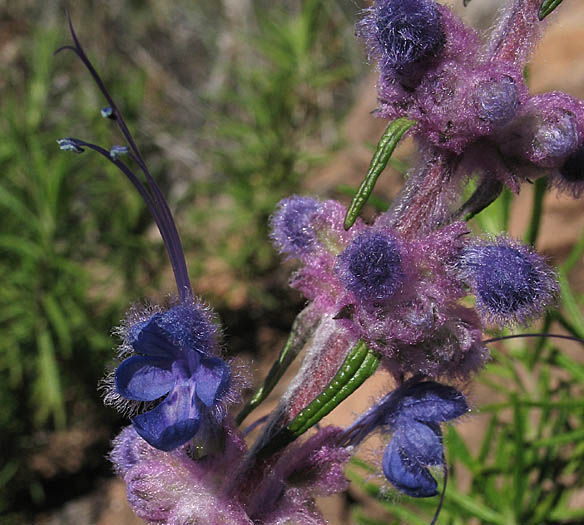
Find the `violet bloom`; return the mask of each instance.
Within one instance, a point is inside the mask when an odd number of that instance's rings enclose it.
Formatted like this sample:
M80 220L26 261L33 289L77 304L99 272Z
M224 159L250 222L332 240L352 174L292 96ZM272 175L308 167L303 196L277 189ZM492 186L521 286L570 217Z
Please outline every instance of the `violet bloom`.
M215 332L215 328L206 311L199 303L181 303L164 313L157 313L147 321L130 330L130 343L136 354L124 360L115 372L115 387L120 396L126 399L145 402L154 401L164 396L164 400L153 409L132 418L132 422L138 434L154 447L166 451L172 450L186 443L196 435L204 419L203 414L217 405L229 386L230 374L227 364L221 359L212 355Z
M557 293L557 285L553 271L546 264L543 257L524 245L503 236L490 242L478 241L464 249L460 262L463 279L469 283L476 296L478 310L486 321L502 326L508 325L523 324L532 319L540 316L553 301Z
M470 411L464 395L453 387L430 381L421 381L417 378L413 378L387 395L375 406L362 416L344 432L350 445L356 445L379 426L394 432L383 456L382 467L386 478L400 491L412 497L431 497L437 495L437 484L427 467L444 467L445 463L440 423L455 419Z
M158 185L152 176L118 108L80 44L69 19L69 25L74 45L63 46L58 52L66 49L75 53L91 74L109 105L101 111L102 116L115 122L127 142L127 146L114 146L109 149L83 140L69 137L58 142L62 149L80 154L86 148L96 152L113 164L124 174L141 196L157 225L166 248L174 272L180 303L164 312L159 311L129 322L121 331L124 338L120 354L124 359L114 373L115 391L108 389L110 378L106 378L106 402L124 406L118 399L149 403L165 398L153 408L131 419L137 433L152 446L164 451L173 450L188 442L205 426L211 435L219 426L221 411L216 409L226 395L230 382L230 372L226 363L217 356L216 327L210 314L205 307L194 299L181 241L169 207ZM126 163L123 156L133 161L140 170L136 174Z
M389 298L399 290L405 280L405 276L402 266L399 243L395 237L382 232L373 232L369 231L360 235L340 254L336 270L340 274L340 278L347 288L356 295L359 300L366 300L377 299L381 300Z
M468 412L469 408L463 395L452 387L432 382L420 382L413 385L404 391L395 411L390 418L394 433L385 451L382 462L383 471L386 477L398 490L412 497L430 497L437 494L437 483L430 473L427 467L434 466L443 466L445 462L443 449L442 434L439 423L452 420Z

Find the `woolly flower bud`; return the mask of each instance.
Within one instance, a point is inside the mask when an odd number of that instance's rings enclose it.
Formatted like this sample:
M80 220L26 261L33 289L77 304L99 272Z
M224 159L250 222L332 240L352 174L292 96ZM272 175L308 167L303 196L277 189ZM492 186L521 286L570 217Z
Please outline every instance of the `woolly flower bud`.
M278 250L293 257L300 257L309 253L315 242L315 233L310 223L311 216L320 208L321 204L317 199L306 197L294 196L281 200L278 205L278 209L271 219L271 224L272 230L271 237Z
M366 232L357 237L339 256L336 270L345 286L361 300L377 299L381 300L390 298L402 285L405 279L405 275L402 266L402 259L398 242L393 236L380 232Z
M229 499L214 487L209 475L212 471L212 466L207 463L197 463L189 458L185 453L173 453L163 455L159 454L148 461L139 462L125 474L124 479L127 489L128 502L136 515L149 523L164 523L170 525L179 525L187 523L212 523L230 525L239 525L251 523L244 510L237 502Z
M557 292L557 284L552 270L545 264L543 257L521 244L505 237L501 237L492 242L478 242L466 248L461 257L462 276L471 286L476 296L478 309L484 320L502 326L507 325L522 324L543 314L546 308L553 300Z
M534 149L534 155L540 164L547 164L558 159L564 158L573 151L577 147L578 139L576 127L571 115L566 113L559 116L554 120L541 123L536 130L533 143Z
M380 65L382 70L395 72L402 80L414 79L429 61L439 54L444 45L445 39L441 24L441 16L436 4L430 0L378 0L371 9L369 18L363 22L363 32L370 42L374 54L380 56Z
M498 81L492 80L481 83L477 88L475 96L475 102L479 118L484 120L493 125L498 126L505 124L513 118L517 110L519 103L519 93L516 85L510 77L505 77Z
M541 168L558 168L563 165L567 158L575 152L584 138L584 109L581 102L566 94L557 92L553 92L532 97L525 105L518 116L505 132L500 143L500 147L503 152L513 157L520 157Z
M128 330L129 340L129 345L135 345L143 329L147 327L156 318L155 324L171 338L178 346L195 350L204 353L213 353L216 349L219 330L211 310L199 302L189 300L173 306L165 311L131 325Z

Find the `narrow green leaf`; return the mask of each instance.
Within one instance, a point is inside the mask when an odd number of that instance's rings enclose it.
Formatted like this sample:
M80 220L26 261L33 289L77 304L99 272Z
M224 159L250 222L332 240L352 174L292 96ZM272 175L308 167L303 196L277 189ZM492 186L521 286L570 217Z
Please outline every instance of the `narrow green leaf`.
M353 511L352 517L354 521L359 525L388 525L386 520L381 521L376 519L370 518L363 513L360 508Z
M52 295L47 294L42 299L43 308L48 320L53 328L59 340L61 349L63 355L68 356L71 354L72 346L72 339L67 321L60 307Z
M556 445L577 442L582 439L584 439L584 428L582 428L577 430L557 435L552 436L548 438L541 439L532 441L531 445L535 447L548 447Z
M365 470L370 473L376 472L377 469L374 466L362 459L357 456L352 456L349 460L351 464L359 467Z
M465 443L453 426L448 427L447 441L448 449L450 453L450 460L460 460L471 472L476 473L480 467L477 461L472 456Z
M572 249L569 255L561 266L561 268L564 272L569 273L574 266L580 261L582 256L584 252L584 228L577 242Z
M540 21L542 20L550 14L561 4L563 0L543 0L538 13L538 17Z
M392 154L401 138L416 122L405 118L399 118L388 125L378 144L367 173L362 183L354 197L350 205L345 218L344 225L345 230L349 230L356 220L361 210L366 203L372 192L378 178L385 168Z
M480 464L484 464L488 456L494 441L495 435L497 429L498 419L498 411L495 412L490 418L488 426L483 438L483 440L478 456L478 460Z
M530 221L527 232L525 236L525 240L527 244L535 245L539 234L541 223L543 208L543 200L547 186L547 182L545 178L540 178L535 181L534 188L532 210Z
M493 523L502 525L507 523L507 522L504 516L479 503L474 499L459 492L450 485L446 492L445 500L454 502L473 516L478 518L488 523Z
M0 487L5 486L13 477L19 469L19 459L12 459L5 464L0 471Z
M38 416L41 421L52 414L57 428L63 428L65 425L65 413L58 367L55 357L54 345L49 332L46 330L42 330L37 334L38 362L38 366L39 372L36 383L37 393Z
M566 355L560 352L555 352L553 356L553 363L558 366L562 368L568 372L578 381L584 385L584 366L578 363Z
M562 299L563 304L567 312L572 325L578 332L579 337L584 337L584 317L577 302L573 292L569 284L565 271L561 270L558 273L558 277Z
M517 401L520 405L532 408L540 408L548 410L551 409L577 409L584 408L584 399L569 399L558 401L537 401L529 399L518 399ZM501 402L499 403L488 404L480 407L480 412L496 412L502 409L512 407L514 403L508 402Z
M578 521L584 522L584 508L567 508L563 509L555 509L551 512L549 517L551 521L564 521L574 523Z
M513 414L515 450L513 465L513 475L514 511L516 520L520 519L526 486L528 479L524 474L525 454L525 433L526 427L524 411L519 403L516 395L512 395L513 410Z
M21 235L0 234L0 248L8 252L11 252L27 258L35 260L41 257L43 253L41 246L38 243L29 241Z
M36 231L38 228L38 220L30 209L26 205L24 201L11 192L6 188L0 185L0 206L5 208L17 217L23 222L23 225L27 225L30 229Z
M376 370L380 360L378 355L369 349L363 341L359 340L351 350L345 359L338 372L320 394L305 408L297 415L287 428L296 438L305 432L329 413L360 386Z

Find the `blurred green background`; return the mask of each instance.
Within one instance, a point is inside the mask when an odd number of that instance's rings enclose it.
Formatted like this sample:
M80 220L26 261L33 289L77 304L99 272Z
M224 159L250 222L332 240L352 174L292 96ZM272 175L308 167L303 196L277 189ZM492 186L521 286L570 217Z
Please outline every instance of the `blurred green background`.
M176 216L195 289L217 310L225 327L228 353L270 363L303 300L286 287L291 266L281 264L268 239L268 219L277 201L290 194L312 192L345 199L358 184L362 167L383 124L368 115L376 103L361 45L354 39L354 23L365 2L301 0L141 1L81 1L69 6L80 39L120 107ZM100 490L111 472L106 459L110 441L125 422L102 405L97 385L111 361L116 341L110 334L130 304L147 298L161 303L175 285L159 234L137 194L119 172L89 152L76 156L59 151L55 139L71 135L110 147L121 140L111 124L99 115L104 102L74 54L65 52L53 57L53 50L71 41L66 28L66 2L0 2L0 328L0 523L97 523L98 515L66 521L58 512L66 503ZM494 359L480 379L482 401L490 403L475 420L475 434L467 437L452 427L448 433L448 455L454 466L441 523L583 523L581 474L584 470L583 348L576 346L566 352L552 340L534 343L519 342L494 349ZM370 473L370 462L358 461L347 470L355 484L330 515L332 523L428 523L437 498L423 503L387 495ZM584 237L579 237L579 224L573 223L568 245L550 251L561 268L563 307L546 318L543 327L584 336L581 268ZM533 226L540 223L539 192L517 203L508 195L476 220L476 229L495 232L511 226L516 205L527 219L514 229L523 233L531 225L530 241L539 241ZM413 148L408 145L372 201L382 206L398 185ZM355 139L350 130L355 114L367 129Z

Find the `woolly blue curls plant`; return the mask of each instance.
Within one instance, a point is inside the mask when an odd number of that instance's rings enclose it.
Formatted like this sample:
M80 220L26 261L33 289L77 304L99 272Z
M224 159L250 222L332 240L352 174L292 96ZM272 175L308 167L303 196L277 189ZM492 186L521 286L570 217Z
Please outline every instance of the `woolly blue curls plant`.
M60 148L77 153L92 149L117 166L143 198L160 231L174 271L179 297L167 307L133 308L118 332L122 339L117 370L105 379L106 401L131 415L131 424L115 440L110 460L127 487L128 499L135 513L149 523L278 524L283 523L324 524L313 497L347 489L343 467L362 441L374 432L389 436L380 466L387 480L399 491L416 498L437 495L436 469L447 474L441 425L469 413L469 403L460 388L488 361L489 353L483 334L487 326L512 327L525 324L542 315L558 294L555 273L534 250L503 234L490 238L473 238L465 222L495 200L505 184L517 192L522 181L548 174L553 185L578 197L584 189L584 103L560 92L530 96L521 72L542 28L542 21L560 2L512 0L504 7L488 41L483 42L447 8L431 0L375 0L357 27L379 69L377 117L391 119L365 178L348 210L338 202L295 196L282 200L271 221L273 243L283 255L300 263L290 282L309 300L293 325L290 337L262 385L234 419L227 408L240 400L242 382L234 365L221 357L218 321L192 291L181 243L170 211L118 109L70 26L74 44L62 47L75 53L88 69L108 104L101 114L117 124L128 145L107 148L76 138L59 139ZM419 142L420 159L410 172L405 188L389 209L367 225L358 216L399 139L408 132ZM382 365L393 377L396 386L347 428L324 427L302 442L297 441ZM258 439L248 447L239 425L264 400L302 349L305 357L274 412L249 427L264 425ZM465 201L462 191L470 177L476 180L476 191Z

